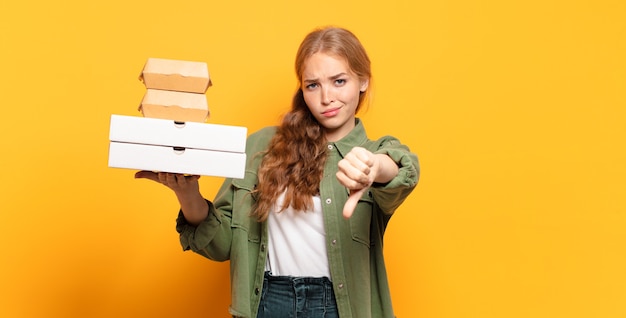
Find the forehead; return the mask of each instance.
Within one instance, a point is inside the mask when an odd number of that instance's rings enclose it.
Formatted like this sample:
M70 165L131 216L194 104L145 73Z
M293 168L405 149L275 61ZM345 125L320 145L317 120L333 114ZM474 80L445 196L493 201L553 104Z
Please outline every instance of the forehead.
M353 74L346 59L336 55L319 52L312 55L305 60L304 61L302 71L302 76L304 79L311 78L327 77L334 76L341 73Z

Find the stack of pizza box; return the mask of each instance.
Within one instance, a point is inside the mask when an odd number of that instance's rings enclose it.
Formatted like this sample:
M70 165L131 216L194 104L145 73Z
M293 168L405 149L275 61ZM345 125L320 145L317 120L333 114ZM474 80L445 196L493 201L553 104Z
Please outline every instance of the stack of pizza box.
M206 122L209 116L209 110L205 92L212 85L206 62L201 62L151 58L146 63L139 77L147 89L139 107L143 117L135 116L111 115L109 135L109 167L168 172L195 175L203 175L234 178L243 178L246 160L245 150L247 131L246 127L212 124Z

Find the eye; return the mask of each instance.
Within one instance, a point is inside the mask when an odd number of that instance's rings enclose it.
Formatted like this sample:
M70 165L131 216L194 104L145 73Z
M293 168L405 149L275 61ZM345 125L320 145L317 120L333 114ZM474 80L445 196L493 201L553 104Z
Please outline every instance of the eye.
M338 86L341 86L345 85L346 81L346 79L339 79L335 80L335 84Z
M316 88L317 87L317 83L311 83L307 85L304 87L308 90L311 90Z

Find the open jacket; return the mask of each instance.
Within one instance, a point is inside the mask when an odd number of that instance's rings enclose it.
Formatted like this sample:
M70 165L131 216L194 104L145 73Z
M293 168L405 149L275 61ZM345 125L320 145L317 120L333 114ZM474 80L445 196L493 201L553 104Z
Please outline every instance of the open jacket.
M419 166L417 156L395 138L387 136L374 141L368 139L361 121L357 119L356 127L347 136L336 142L328 142L328 157L319 189L322 206L330 271L339 312L340 318L394 318L383 254L383 234L391 216L416 186L419 176ZM216 261L230 260L230 273L232 297L230 312L234 316L252 318L256 317L260 300L267 254L267 222L259 222L250 215L255 202L255 195L251 194L258 182L257 171L269 142L276 131L276 127L267 127L249 136L246 151L248 157L244 179L226 179L213 202L209 202L209 216L196 227L187 224L181 212L177 220L177 229L184 250L190 250ZM355 146L363 147L375 153L386 153L399 165L399 174L387 184L374 184L363 194L351 219L345 219L341 212L350 192L335 179L338 161Z

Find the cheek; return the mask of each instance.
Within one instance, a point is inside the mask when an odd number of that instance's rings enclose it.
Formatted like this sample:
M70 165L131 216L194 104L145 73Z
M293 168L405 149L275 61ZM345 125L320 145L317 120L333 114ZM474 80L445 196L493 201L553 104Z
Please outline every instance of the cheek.
M315 94L309 93L304 93L303 96L305 102L310 109L312 105L316 105L316 99Z
M350 89L346 89L341 92L341 94L340 98L347 103L351 103L356 101L358 104L359 96L359 90Z

